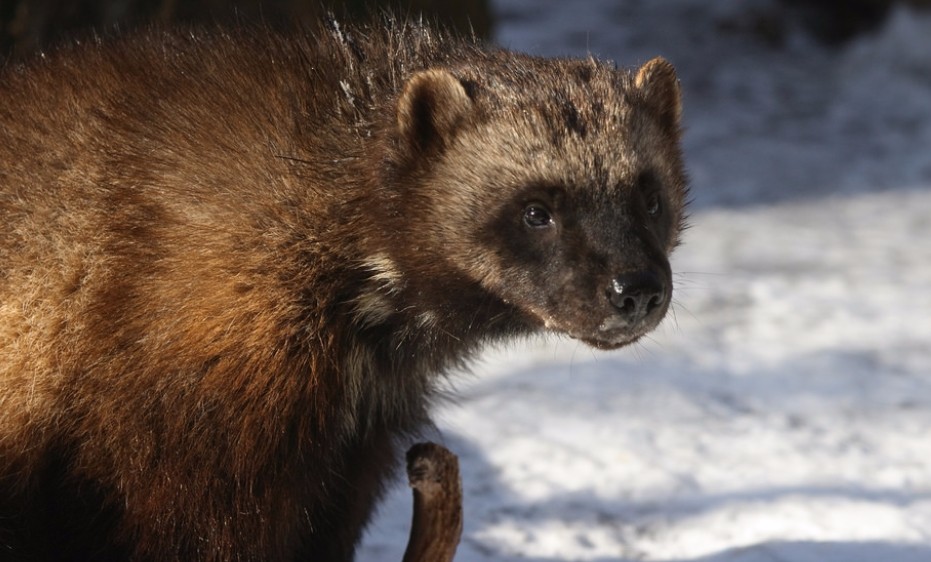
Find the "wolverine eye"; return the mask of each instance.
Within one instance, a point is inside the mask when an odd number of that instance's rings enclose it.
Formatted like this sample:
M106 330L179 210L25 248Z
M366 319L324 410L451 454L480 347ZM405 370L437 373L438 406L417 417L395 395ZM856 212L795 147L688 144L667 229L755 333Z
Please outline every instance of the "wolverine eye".
M637 179L636 186L639 192L644 194L644 200L645 209L649 216L656 217L662 213L662 201L660 195L660 183L656 173L651 170L646 170L640 173Z
M548 209L539 203L531 203L525 207L523 214L524 223L531 228L544 228L549 226L554 222Z
M651 217L655 217L659 215L661 210L661 201L659 196L657 193L653 193L647 198L646 203L646 211Z

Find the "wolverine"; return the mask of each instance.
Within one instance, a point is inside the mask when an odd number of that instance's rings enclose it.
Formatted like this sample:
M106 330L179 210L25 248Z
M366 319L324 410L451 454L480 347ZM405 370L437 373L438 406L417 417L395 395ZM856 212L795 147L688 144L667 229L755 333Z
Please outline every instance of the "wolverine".
M0 70L0 559L181 561L290 560L349 561L381 493L399 465L401 449L427 424L441 378L462 368L488 343L545 332L561 333L603 350L632 344L659 324L670 305L673 286L668 258L682 231L687 185L680 147L681 94L674 68L659 57L630 72L598 59L543 59L486 46L424 26L388 19L350 29L330 20L302 32L209 29L151 30L68 44Z

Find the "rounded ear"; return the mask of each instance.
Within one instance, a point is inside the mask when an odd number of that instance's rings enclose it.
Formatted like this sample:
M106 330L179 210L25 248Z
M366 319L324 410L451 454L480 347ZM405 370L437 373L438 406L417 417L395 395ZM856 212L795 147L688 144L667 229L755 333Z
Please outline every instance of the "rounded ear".
M682 111L681 92L674 66L662 57L656 57L644 64L638 71L634 80L635 87L642 92L644 98L661 123L669 130L674 130L678 129Z
M461 81L446 70L430 69L415 73L406 83L397 105L397 124L401 139L413 153L434 149L442 149L455 133L456 128L463 118L471 111L472 101Z

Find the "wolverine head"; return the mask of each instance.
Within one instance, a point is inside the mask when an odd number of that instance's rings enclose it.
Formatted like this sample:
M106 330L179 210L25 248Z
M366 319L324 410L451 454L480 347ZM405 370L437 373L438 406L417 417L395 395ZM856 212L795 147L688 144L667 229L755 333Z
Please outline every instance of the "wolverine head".
M633 74L594 60L548 60L511 55L505 58L491 54L482 65L426 70L409 77L397 103L398 161L407 163L411 187L406 206L425 230L415 234L419 249L515 309L535 325L566 334L599 348L616 348L637 340L660 323L670 304L673 287L668 256L678 242L683 223L687 187L679 144L681 104L679 87L673 67L663 59L653 59Z

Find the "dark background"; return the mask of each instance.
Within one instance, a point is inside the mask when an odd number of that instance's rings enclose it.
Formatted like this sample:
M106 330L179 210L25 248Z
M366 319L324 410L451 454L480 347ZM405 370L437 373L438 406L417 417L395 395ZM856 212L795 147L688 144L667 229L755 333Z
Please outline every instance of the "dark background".
M481 38L492 39L494 30L494 14L489 0L290 0L238 1L216 0L0 0L0 55L5 58L24 56L67 38L78 38L93 33L105 33L151 24L227 24L260 22L273 26L301 25L316 20L325 10L345 19L365 18L381 10L388 9L402 16L419 17L438 22L462 33L474 33ZM778 41L788 20L798 20L820 40L830 44L838 44L881 25L894 3L905 3L926 8L931 6L931 0L781 0L782 12L761 17L757 24L757 33Z

